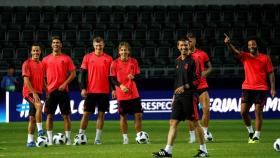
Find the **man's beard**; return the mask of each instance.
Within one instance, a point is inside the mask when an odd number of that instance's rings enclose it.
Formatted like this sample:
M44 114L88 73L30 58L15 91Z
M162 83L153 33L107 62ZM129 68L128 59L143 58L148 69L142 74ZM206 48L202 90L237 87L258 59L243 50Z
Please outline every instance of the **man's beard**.
M254 56L256 54L258 49L256 48L251 48L250 51Z

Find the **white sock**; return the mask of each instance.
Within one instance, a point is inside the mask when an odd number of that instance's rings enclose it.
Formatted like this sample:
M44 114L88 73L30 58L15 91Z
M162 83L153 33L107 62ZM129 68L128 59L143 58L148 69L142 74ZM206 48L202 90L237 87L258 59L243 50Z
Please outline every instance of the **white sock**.
M47 131L47 134L49 142L53 143L51 142L53 142L52 139L53 141L52 131Z
M167 153L172 154L172 149L174 148L170 145L166 145L165 149L164 149Z
M195 140L195 131L189 131L190 139L191 140Z
M27 143L29 143L33 141L34 141L34 135L32 134L28 134Z
M254 131L252 125L250 126L246 126L247 129L249 133L254 133Z
M206 146L206 144L202 144L201 146L200 144L200 150L205 151L203 152L208 153Z
M207 134L208 128L209 127L202 127L202 128L204 132L204 134Z
M81 134L85 134L85 130L81 129L79 129L79 133Z
M101 136L102 130L100 129L96 129L96 135L95 140L101 140Z
M71 135L71 131L65 131L65 135L68 140L72 140L70 139Z
M253 138L254 137L260 138L260 131L255 131Z
M38 132L39 131L42 130L42 122L38 123L36 123L37 127Z
M128 134L123 134L123 140L127 140L126 139L128 140Z

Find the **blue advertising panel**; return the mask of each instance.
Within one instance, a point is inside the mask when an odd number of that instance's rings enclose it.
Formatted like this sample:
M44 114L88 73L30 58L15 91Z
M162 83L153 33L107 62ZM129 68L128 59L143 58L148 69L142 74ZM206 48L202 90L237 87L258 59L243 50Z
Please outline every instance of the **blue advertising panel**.
M241 93L241 90L209 90L210 98L210 103L211 119L240 119L240 107L241 101L240 97ZM170 119L172 91L140 91L141 99L141 103L144 111L143 119ZM23 121L28 119L28 112L29 106L27 102L23 99L21 93L14 92L9 94L9 111L10 109L9 121ZM80 97L80 92L70 92L70 102L72 114L71 115L71 120L80 120L82 116L83 110L83 104L84 100ZM268 97L266 104L264 108L264 118L280 118L280 98L273 98ZM117 100L110 100L110 108L109 112L105 114L106 119L113 120L119 119L117 111ZM61 120L59 108L56 111L55 120ZM253 118L254 105L250 110ZM91 118L95 119L97 115L92 115ZM45 114L43 117L46 118Z

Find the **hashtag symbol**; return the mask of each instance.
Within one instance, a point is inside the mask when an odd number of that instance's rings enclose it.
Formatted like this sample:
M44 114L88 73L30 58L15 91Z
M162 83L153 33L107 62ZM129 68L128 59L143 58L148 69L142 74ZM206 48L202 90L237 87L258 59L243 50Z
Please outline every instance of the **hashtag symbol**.
M23 116L27 117L29 113L29 104L20 104L16 105L16 108L17 106L16 111L20 112L20 117L24 117Z

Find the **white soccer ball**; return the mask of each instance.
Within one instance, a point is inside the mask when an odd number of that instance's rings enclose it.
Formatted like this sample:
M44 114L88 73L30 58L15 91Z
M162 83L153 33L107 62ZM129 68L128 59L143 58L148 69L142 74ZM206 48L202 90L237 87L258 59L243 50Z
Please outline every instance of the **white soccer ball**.
M36 146L39 147L47 147L48 140L46 136L39 136L37 139Z
M276 139L276 140L273 145L274 150L280 152L280 138Z
M136 142L139 144L145 144L149 143L149 137L148 133L147 133L143 131L139 132L136 134Z
M53 143L56 144L65 144L66 142L66 136L65 135L61 133L58 133L54 135L53 138Z
M87 138L85 134L77 134L74 138L74 145L85 145L87 142Z
M204 136L205 141L213 141L213 137L211 133L212 132L207 131L206 135L205 133Z

